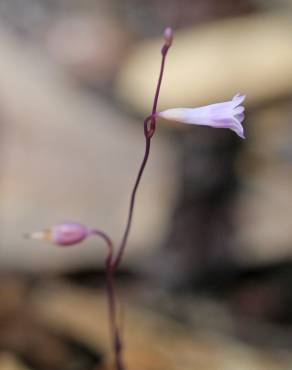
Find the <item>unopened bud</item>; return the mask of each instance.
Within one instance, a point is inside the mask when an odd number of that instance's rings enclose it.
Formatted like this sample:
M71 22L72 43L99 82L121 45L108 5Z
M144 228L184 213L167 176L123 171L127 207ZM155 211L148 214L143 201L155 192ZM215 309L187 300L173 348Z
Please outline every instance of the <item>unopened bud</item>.
M166 29L165 27L164 33L164 37L165 43L168 47L171 46L173 39L173 31L171 27L167 27Z
M27 237L40 240L49 241L61 246L68 246L73 245L80 242L86 238L90 234L90 230L86 227L80 224L71 222L66 222L53 226L52 228L41 231L30 233Z

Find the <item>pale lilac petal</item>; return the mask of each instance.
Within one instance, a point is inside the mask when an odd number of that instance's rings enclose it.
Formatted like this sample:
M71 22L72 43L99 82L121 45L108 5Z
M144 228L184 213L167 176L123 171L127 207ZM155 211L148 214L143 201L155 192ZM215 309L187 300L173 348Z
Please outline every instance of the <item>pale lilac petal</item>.
M230 129L236 133L236 134L242 138L245 138L243 128L240 122L236 119L227 119L220 121L217 122L217 124L216 128L225 128Z
M236 119L241 123L244 119L245 118L245 114L243 113L235 115Z
M238 93L239 94L237 94L233 97L232 101L234 105L234 107L238 106L239 105L245 100L246 96L246 95Z
M238 122L233 120L235 119L231 117L223 117L225 118L220 118L216 120L216 127L219 128L229 128L234 126L234 125L238 126Z
M229 128L233 131L240 137L243 139L245 139L245 136L244 131L242 126L238 127Z
M237 106L237 107L233 109L233 114L235 115L242 114L245 110L246 109L242 106Z
M244 100L246 95L236 94L231 101L213 104L196 108L176 108L170 109L157 113L157 116L170 120L181 122L189 124L204 125L210 126L216 128L229 128L242 138L244 138L244 131L241 124L244 118L244 107L240 105Z

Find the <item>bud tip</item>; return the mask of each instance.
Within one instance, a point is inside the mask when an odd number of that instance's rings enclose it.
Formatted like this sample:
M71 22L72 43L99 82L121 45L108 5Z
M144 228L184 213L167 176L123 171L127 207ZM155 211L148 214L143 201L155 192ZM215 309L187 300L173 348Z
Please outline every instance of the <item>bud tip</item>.
M164 39L167 46L171 46L173 39L173 29L171 27L167 27L166 29L165 27L164 34Z
M23 236L26 239L33 239L38 240L51 241L52 237L51 232L50 230L41 230L43 231L38 231L30 233L24 233Z

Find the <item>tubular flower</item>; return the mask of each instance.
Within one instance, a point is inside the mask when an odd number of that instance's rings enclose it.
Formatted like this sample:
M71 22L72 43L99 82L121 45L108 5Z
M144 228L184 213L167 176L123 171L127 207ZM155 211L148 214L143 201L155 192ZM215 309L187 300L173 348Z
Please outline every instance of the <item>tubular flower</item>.
M157 113L157 116L170 120L181 122L189 124L204 125L210 126L216 128L228 128L235 132L240 138L245 138L243 128L241 124L244 119L244 107L240 105L245 100L245 95L237 94L231 100L226 102L218 103L196 108L176 108L170 109Z
M54 226L48 229L40 231L34 232L26 236L32 239L37 239L52 242L60 246L68 246L76 244L80 242L90 235L91 231L86 227L80 224L72 222L66 222Z

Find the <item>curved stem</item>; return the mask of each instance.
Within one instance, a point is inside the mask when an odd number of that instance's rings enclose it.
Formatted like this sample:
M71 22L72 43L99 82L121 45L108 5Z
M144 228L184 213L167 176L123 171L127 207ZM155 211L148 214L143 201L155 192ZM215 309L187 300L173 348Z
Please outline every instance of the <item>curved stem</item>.
M113 253L114 251L113 244L110 238L103 232L97 229L93 229L90 233L100 237L106 242L108 249L108 254L106 260L106 280L108 301L109 311L109 316L110 326L112 341L112 346L115 358L115 370L124 370L124 367L122 357L122 342L119 328L117 322L117 315L115 286L114 283Z
M126 225L115 259L114 254L113 245L109 237L102 231L95 229L91 233L103 238L108 247L108 255L106 261L107 288L110 322L112 337L112 345L115 356L115 370L125 370L122 358L122 341L119 328L117 324L116 303L114 280L114 276L123 256L131 227L134 209L137 191L150 154L151 141L156 129L156 117L158 100L163 76L165 63L165 60L170 44L169 40L164 40L166 41L161 50L162 56L160 71L155 94L152 109L152 114L144 120L144 125L145 147L144 156L142 161L131 193L129 209Z
M151 139L155 132L156 126L156 117L158 100L162 81L164 70L166 57L170 44L164 44L161 50L162 56L160 71L155 94L152 109L152 114L144 120L145 149L145 150L143 159L131 194L130 201L128 216L124 233L120 244L118 248L117 254L113 264L113 268L117 269L122 259L127 242L132 222L134 208L136 196L137 191L145 168L150 154ZM150 127L147 125L150 121Z
M115 270L119 265L121 260L125 249L132 222L133 213L134 209L135 201L137 190L149 156L150 151L151 139L151 138L145 136L145 152L136 180L131 194L129 212L125 230L123 236L122 240L118 249L117 255L115 259L113 265Z

